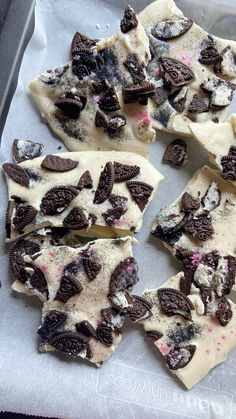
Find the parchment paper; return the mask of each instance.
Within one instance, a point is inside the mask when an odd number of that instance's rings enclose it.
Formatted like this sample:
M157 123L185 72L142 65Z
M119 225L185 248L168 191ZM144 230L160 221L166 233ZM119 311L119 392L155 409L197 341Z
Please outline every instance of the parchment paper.
M0 290L0 411L5 410L38 415L79 418L140 419L152 418L171 419L184 418L236 418L236 350L225 363L217 367L193 390L187 391L181 385L166 369L160 355L144 337L141 328L137 326L126 325L122 341L115 354L99 370L86 362L70 360L54 354L39 354L37 350L37 329L40 323L41 303L36 299L13 294L9 287L13 279L8 269L8 247L4 245L4 217L7 199L4 180L1 174L0 198L1 214L1 240L2 246L0 262L2 288ZM117 29L127 0L100 1L96 0L38 0L35 9L36 24L34 34L25 52L19 76L18 86L12 101L2 139L1 161L11 161L11 146L14 138L31 139L45 143L44 154L65 149L61 141L57 139L42 121L27 90L27 83L38 74L46 69L65 63L69 58L70 43L74 32L78 30L96 38L110 36ZM146 213L142 230L138 237L140 243L134 250L140 269L140 281L135 289L135 293L140 293L146 288L153 288L159 286L169 277L181 269L157 240L149 237L150 227L157 211L174 200L182 190L196 169L207 163L207 158L193 141L189 140L189 163L181 169L175 169L161 163L164 149L171 137L158 132L158 141L150 147L150 159L166 177ZM182 0L177 2L184 12L213 34L236 39L236 7L235 0L214 1L198 0ZM140 0L132 3L137 12L151 1Z

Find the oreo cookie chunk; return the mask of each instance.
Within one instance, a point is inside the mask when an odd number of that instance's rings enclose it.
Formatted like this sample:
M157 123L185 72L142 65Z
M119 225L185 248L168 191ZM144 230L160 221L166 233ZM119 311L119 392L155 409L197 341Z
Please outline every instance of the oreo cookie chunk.
M164 153L163 157L163 161L166 162L170 163L175 166L179 167L184 165L186 163L187 159L187 145L185 140L181 139L175 139L168 145Z
M71 47L72 59L65 68L48 71L30 83L29 87L41 113L52 129L64 142L67 148L74 151L113 150L129 151L138 153L146 157L148 150L147 143L155 139L155 134L149 112L148 98L153 94L155 86L150 82L146 72L146 68L150 59L150 52L148 39L132 8L128 6L125 10L118 33L110 38L99 41L92 39L78 32L74 35ZM121 92L128 89L125 95Z
M180 136L184 135L191 136L189 125L192 122L203 124L209 121L216 121L220 122L225 120L226 114L234 92L236 79L236 42L214 37L208 33L186 16L179 10L174 1L162 0L161 4L154 2L148 5L139 15L139 19L144 27L149 39L152 57L147 69L148 76L154 80L159 89L164 87L165 91L159 90L160 94L150 100L153 123L154 128Z
M134 275L138 267L132 255L132 244L134 239L128 237L120 239L96 240L76 249L69 246L50 246L41 250L40 254L36 259L32 258L31 262L34 268L43 270L48 286L48 301L44 304L42 312L42 324L38 332L41 339L40 349L46 351L58 351L70 356L86 358L91 362L99 366L111 356L121 340L123 323L126 315L138 318L144 311L141 307L142 298L130 295L131 288L138 280L137 275L134 282L130 269L132 264L124 265L124 261L131 260L135 267ZM122 310L113 304L110 297L113 290L121 298L129 300L128 310ZM126 285L123 281L126 276ZM112 258L108 257L112 253Z
M14 139L12 151L13 155L13 160L14 158L15 163L19 163L23 161L35 158L40 156L42 153L44 145L40 143L36 143L32 141L28 140L28 141L24 140Z
M210 296L198 289L192 286L187 297L180 290L183 273L181 272L167 281L159 289L145 290L142 297L151 305L151 315L150 317L139 320L143 327L147 335L163 356L165 362L168 369L179 378L186 387L190 389L206 376L214 366L224 361L226 357L236 345L234 334L236 323L236 305L231 301L224 297L220 299L216 298L211 310L206 313L205 309L206 304L211 305ZM210 290L210 287L203 290Z
M234 234L228 234L236 228L236 200L235 187L231 185L220 176L219 172L205 166L196 172L181 195L168 207L161 210L158 214L152 228L150 233L162 241L173 255L182 262L185 270L185 276L190 283L194 283L197 287L205 286L210 287L216 291L219 297L227 296L231 291L236 289L235 282L236 275L234 261L230 256L235 254L236 240Z
M122 235L122 230L127 236L127 230L132 234L140 229L143 215L157 188L162 176L148 161L137 154L125 152L108 151L100 152L75 152L49 155L18 164L8 163L3 165L6 173L9 189L9 202L6 214L6 231L8 240L12 240L30 232L39 229L41 225L59 228L63 227L72 230L80 235L88 234L94 237L111 237L115 234ZM37 179L31 180L32 172L37 174ZM109 123L115 124L115 117L111 117Z

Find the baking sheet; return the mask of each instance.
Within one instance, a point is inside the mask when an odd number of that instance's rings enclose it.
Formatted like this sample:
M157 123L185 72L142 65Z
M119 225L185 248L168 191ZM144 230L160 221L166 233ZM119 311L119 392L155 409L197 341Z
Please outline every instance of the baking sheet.
M99 370L84 361L69 360L64 357L53 354L38 354L36 330L40 324L41 304L37 299L14 294L9 288L13 279L8 269L8 255L9 247L4 245L4 216L7 200L4 178L1 173L0 197L1 215L0 220L1 248L0 259L2 288L0 290L0 411L5 410L38 415L84 419L95 418L122 419L133 418L137 419L156 418L168 419L193 418L236 418L236 351L230 355L225 363L217 367L198 385L192 391L187 391L166 369L160 355L145 338L141 328L137 325L126 324L122 341L115 354ZM2 138L1 161L11 161L11 146L14 138L28 139L43 142L45 153L64 151L65 148L42 121L26 88L27 83L45 69L64 64L69 58L70 43L74 32L78 30L96 38L110 36L118 28L120 19L127 0L102 1L96 0L37 0L35 12L35 31L24 55L20 72L17 89L13 98ZM142 230L138 237L140 245L133 249L140 268L140 281L135 288L135 293L140 293L146 288L156 288L172 275L180 271L180 265L174 261L161 244L149 235L150 228L156 212L163 206L173 201L183 189L195 170L207 162L207 157L193 141L188 141L189 161L182 169L176 169L161 163L163 152L166 145L173 137L158 132L158 141L150 146L150 160L165 176L155 199L146 211ZM234 0L215 1L191 0L176 1L184 12L214 34L231 38L235 37L236 7ZM140 0L132 3L137 12L151 1Z

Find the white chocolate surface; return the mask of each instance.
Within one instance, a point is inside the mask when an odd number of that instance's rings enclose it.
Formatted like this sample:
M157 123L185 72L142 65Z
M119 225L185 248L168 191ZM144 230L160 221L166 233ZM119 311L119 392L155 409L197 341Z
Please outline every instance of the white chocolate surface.
M188 125L195 139L206 149L209 154L209 160L214 164L222 171L221 157L227 155L231 146L236 146L236 114L232 114L228 121L219 123L217 124L211 121L206 122L202 124L196 123L192 123ZM230 181L235 187L236 185L236 181Z

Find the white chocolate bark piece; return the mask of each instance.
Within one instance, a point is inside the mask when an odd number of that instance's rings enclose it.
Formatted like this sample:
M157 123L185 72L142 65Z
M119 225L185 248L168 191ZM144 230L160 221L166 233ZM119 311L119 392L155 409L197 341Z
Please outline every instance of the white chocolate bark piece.
M187 185L183 193L167 208L162 209L157 216L152 228L152 234L162 240L166 247L182 262L189 280L199 285L204 284L215 289L219 297L230 293L231 289L235 289L236 261L236 240L234 232L236 228L236 191L233 186L222 178L218 172L204 166L196 173Z
M193 287L188 296L179 293L181 277L185 274L181 272L162 285L159 289L145 290L142 296L152 305L150 318L141 321L148 336L159 350L165 359L166 365L172 373L176 375L189 390L206 376L212 368L226 359L229 354L236 346L236 307L234 303L226 298L215 300L214 307L211 314L205 315L205 305L201 297L201 293ZM186 310L189 305L191 309L187 315L190 313L191 320L186 319ZM171 303L172 313L168 312L168 298L171 298ZM163 304L164 297L166 297L165 303ZM167 309L168 314L164 314ZM166 292L161 289L169 290Z
M200 124L198 123L190 124L189 127L195 139L206 149L209 154L209 161L218 167L221 171L224 178L229 181L236 187L236 114L232 114L228 121L219 123L218 124L211 121Z
M140 14L139 18L145 29L150 41L150 47L153 53L153 58L150 62L147 70L149 75L155 83L157 88L154 100L150 100L152 107L151 113L154 127L161 130L190 136L191 132L188 125L192 121L202 123L209 121L221 121L225 119L227 108L231 101L235 86L230 83L236 81L236 42L210 35L199 26L183 15L182 11L178 9L173 0L158 0L147 6ZM171 59L180 61L174 63Z
M32 257L31 262L35 268L40 269L44 274L48 289L48 297L44 304L42 314L42 325L39 330L39 334L42 339L40 346L41 351L50 351L57 350L66 354L85 358L99 366L114 352L121 339L122 327L126 315L114 306L111 300L117 293L122 294L126 302L126 307L129 307L129 297L132 286L138 281L137 264L132 254L132 244L137 241L129 236L125 238L105 240L103 239L97 240L77 249L66 246L60 246L43 249L40 254Z
M143 214L148 203L152 198L163 176L144 157L133 153L112 151L102 152L91 151L87 152L76 152L45 156L16 165L9 163L3 165L6 174L9 194L9 201L6 219L6 227L8 240L14 239L30 232L46 226L57 227L65 227L78 232L78 234L93 237L112 237L132 234L140 229L142 222Z
M81 41L78 49L72 47L72 60L67 64L56 69L45 72L30 83L29 87L43 118L47 121L52 129L63 141L68 149L73 151L102 150L111 150L132 151L147 156L148 148L147 143L155 140L155 132L152 126L148 104L133 103L125 104L121 93L124 86L133 85L131 74L124 62L131 57L131 71L135 72L136 84L140 81L148 81L145 68L150 58L149 41L141 24L137 20L137 25L129 31L124 33L120 30L113 37L96 42L92 40L93 45L89 47ZM54 103L65 96L76 101L82 98L83 108L77 115L69 115L71 111L68 106L75 106L72 102L67 106L66 114ZM106 97L104 106L100 106L99 102L108 87L113 87L119 103L116 110L113 102L113 111L112 105ZM102 115L102 119L95 123L95 117L98 110Z

